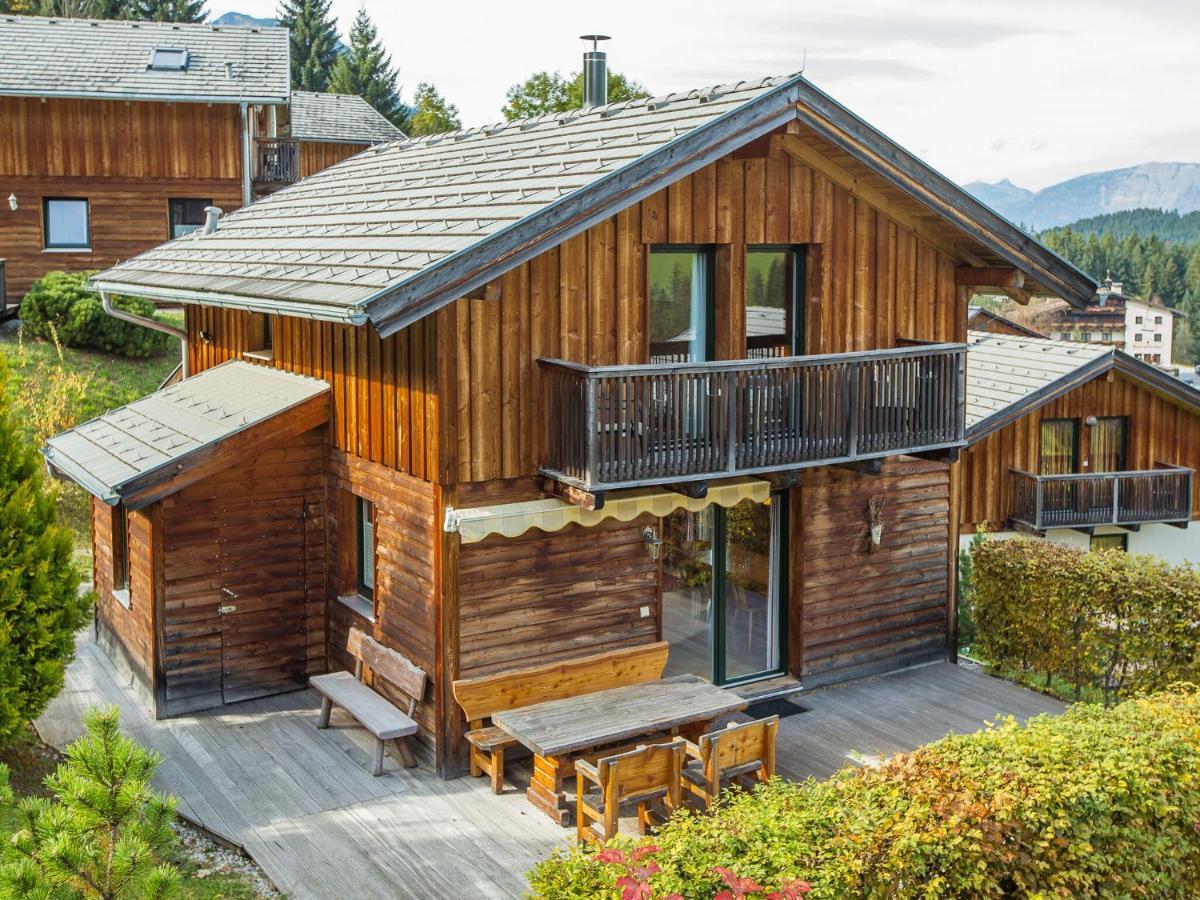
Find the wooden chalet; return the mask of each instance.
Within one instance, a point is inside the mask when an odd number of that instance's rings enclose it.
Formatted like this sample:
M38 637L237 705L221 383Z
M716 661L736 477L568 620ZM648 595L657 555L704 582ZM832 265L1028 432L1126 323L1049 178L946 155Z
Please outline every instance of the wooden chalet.
M291 92L287 29L31 17L0 15L0 130L7 136L0 149L0 314L17 306L32 282L50 270L98 270L203 225L207 206L230 210L380 142L403 135L360 98Z
M966 303L977 288L1088 300L1095 284L796 75L698 90L387 145L355 156L222 219L213 234L190 234L97 275L99 290L185 303L190 379L49 441L48 464L94 493L97 630L112 654L129 666L159 717L304 684L307 675L347 667L346 635L356 627L422 668L431 682L417 708L421 744L445 777L463 770L466 722L452 690L453 681L666 641L666 672L729 686L762 680L803 688L955 656L953 593L957 535L951 462L965 444ZM280 391L280 413L254 416L238 404L247 380L259 394ZM297 408L283 399L316 383L324 388Z
M984 306L970 306L968 312L968 330L975 332L1041 338L1048 337L1039 331L1008 318Z
M978 528L1000 533L1023 531L1082 546L1117 547L1179 561L1200 562L1200 486L1193 471L1200 456L1200 392L1152 365L1111 347L973 332L968 342L967 447L954 467L962 544L966 544Z

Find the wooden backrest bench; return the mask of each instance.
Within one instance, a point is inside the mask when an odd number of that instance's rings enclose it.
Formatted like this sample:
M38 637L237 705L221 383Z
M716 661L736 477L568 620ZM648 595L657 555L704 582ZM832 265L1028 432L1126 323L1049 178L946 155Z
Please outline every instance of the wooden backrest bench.
M382 775L385 743L392 739L405 767L417 765L406 739L417 732L418 726L412 717L425 691L426 673L399 653L384 646L358 628L350 630L346 649L355 659L355 672L334 672L310 678L310 686L323 696L319 728L328 727L333 706L341 707L376 738L372 775ZM402 710L364 683L363 678L368 667L376 678L382 678L402 693L407 700L406 710Z
M471 774L477 776L489 774L493 791L500 794L503 789L504 753L515 741L500 728L487 725L487 720L495 713L543 702L619 687L660 680L666 664L669 646L665 641L599 653L542 665L455 681L453 685L454 694L469 723L467 738L470 748Z

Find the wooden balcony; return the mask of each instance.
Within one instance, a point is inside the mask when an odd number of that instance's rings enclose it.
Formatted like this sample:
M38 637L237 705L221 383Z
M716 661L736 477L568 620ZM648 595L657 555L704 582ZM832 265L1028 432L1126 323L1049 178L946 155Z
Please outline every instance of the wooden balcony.
M259 138L254 140L252 177L256 187L277 188L299 181L299 141L287 138Z
M544 379L547 438L544 475L586 492L656 484L699 481L734 475L778 472L819 465L954 449L964 445L965 348L955 343L856 353L679 364L588 366L556 360L540 360Z
M1143 524L1166 523L1185 526L1191 517L1193 469L1165 465L1155 470L1063 475L1037 475L1014 469L1009 471L1012 482L1012 523L1020 528L1041 532L1053 528L1070 528L1088 530L1105 524L1135 528Z

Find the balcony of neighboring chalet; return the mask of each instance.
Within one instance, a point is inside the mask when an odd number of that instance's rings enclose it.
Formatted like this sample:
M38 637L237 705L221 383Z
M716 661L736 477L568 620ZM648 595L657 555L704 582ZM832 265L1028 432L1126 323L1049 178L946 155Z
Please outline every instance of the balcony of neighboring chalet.
M640 486L695 483L728 476L779 473L820 465L853 463L897 455L954 452L964 445L965 346L958 344L925 345L850 353L701 362L662 362L644 365L590 366L550 359L540 359L545 389L547 441L543 475L578 491L593 493Z
M1041 533L1053 528L1068 528L1090 532L1098 526L1119 526L1133 531L1146 524L1168 524L1186 528L1192 514L1194 469L1162 464L1153 470L1077 474L1037 475L1017 469L1010 470L1012 503L1010 521L1017 528Z
M254 138L252 152L252 182L256 196L261 196L298 181L300 176L300 156L299 141L294 138Z

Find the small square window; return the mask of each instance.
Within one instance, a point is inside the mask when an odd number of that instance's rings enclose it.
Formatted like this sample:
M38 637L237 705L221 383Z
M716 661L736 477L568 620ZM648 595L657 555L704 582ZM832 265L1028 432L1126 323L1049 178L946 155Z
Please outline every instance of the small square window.
M1163 335L1160 333L1154 333L1154 342L1161 343L1163 339Z
M1162 316L1155 316L1154 320L1154 324L1158 325L1162 325L1163 320Z
M160 48L156 47L151 50L150 60L147 67L152 70L173 71L182 71L187 69L189 55L187 49L175 48Z
M205 209L212 205L212 199L173 198L168 200L169 222L169 229L168 238L173 239L181 237L204 226L206 216Z
M89 205L86 198L46 198L43 203L44 221L44 249L90 249Z
M1135 319L1135 324L1139 325L1143 324L1143 317L1141 316L1136 316Z
M1080 333L1080 341L1085 342L1091 341L1092 337L1091 332L1084 331Z

